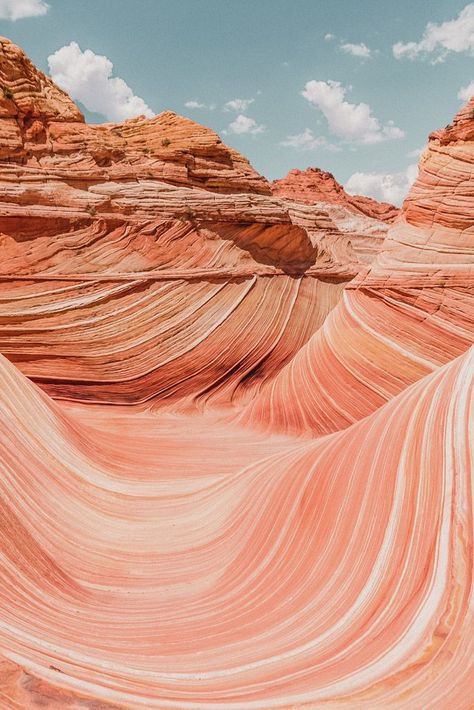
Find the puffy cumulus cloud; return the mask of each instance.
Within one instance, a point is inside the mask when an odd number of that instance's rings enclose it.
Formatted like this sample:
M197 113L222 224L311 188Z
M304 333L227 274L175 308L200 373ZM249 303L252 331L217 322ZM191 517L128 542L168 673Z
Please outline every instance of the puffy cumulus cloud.
M113 64L106 56L97 55L89 49L82 51L76 42L72 42L68 45L64 46L48 57L48 62L51 76L53 80L76 100L81 101L89 111L100 113L112 121L122 121L142 114L151 118L154 114L141 97L135 95L132 90L122 78L112 76Z
M466 86L459 89L457 96L460 100L465 102L469 101L472 96L474 96L474 80L473 80Z
M367 103L352 104L345 100L346 88L336 81L320 81L312 80L307 82L304 89L301 93L306 100L321 111L327 120L330 131L335 135L345 141L369 144L378 143L386 140L403 138L405 134L402 130L394 125L393 121L388 121L386 125L382 126L376 117L372 115L371 107Z
M216 104L207 104L194 100L190 100L186 102L185 102L184 106L188 108L195 109L202 109L213 110L216 108Z
M328 42L333 40L334 38L335 40L335 35L331 33L326 33L324 37L324 40Z
M25 18L45 15L48 11L50 6L43 0L0 0L0 19L4 19L14 21Z
M340 44L340 50L345 53L359 58L368 59L372 57L372 51L363 43L355 44L351 43Z
M455 19L438 24L428 23L420 41L416 42L412 41L406 43L398 41L392 48L394 56L398 59L404 58L413 59L435 55L432 61L436 63L444 60L450 52L474 54L474 3L470 3L463 8Z
M248 99L242 99L236 98L225 103L223 109L224 111L228 111L245 112L250 105L256 100L252 98Z
M361 194L398 205L402 203L417 176L418 168L417 164L412 164L404 171L396 173L367 173L357 172L350 176L345 185L346 191L351 194Z
M329 143L324 136L314 136L312 129L307 128L301 133L287 136L285 140L281 141L280 145L293 148L304 151L312 151L320 149L323 149L331 151L337 151L341 150L340 147Z
M224 134L250 134L254 135L262 133L266 130L265 126L257 123L254 119L241 114L239 114L234 121L230 123L226 130L223 131Z

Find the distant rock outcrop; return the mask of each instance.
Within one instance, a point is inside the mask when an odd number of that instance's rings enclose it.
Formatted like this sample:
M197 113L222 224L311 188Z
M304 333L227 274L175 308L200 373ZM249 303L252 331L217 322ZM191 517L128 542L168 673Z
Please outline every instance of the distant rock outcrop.
M284 178L273 181L271 185L272 193L277 196L311 204L319 202L324 202L343 206L356 214L361 214L381 221L392 222L400 212L395 206L385 202L379 202L369 197L358 195L349 195L337 181L331 173L315 167L310 167L305 170L292 169Z

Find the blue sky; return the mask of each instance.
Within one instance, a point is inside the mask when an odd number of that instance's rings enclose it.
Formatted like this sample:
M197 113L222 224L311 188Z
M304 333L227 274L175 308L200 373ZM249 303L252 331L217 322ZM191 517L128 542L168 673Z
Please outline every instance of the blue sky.
M263 0L33 0L0 0L0 33L18 43L44 72L50 73L84 106L87 119L95 122L126 117L135 112L157 113L168 108L214 128L225 141L246 155L258 171L271 179L282 177L290 168L316 166L329 170L350 189L399 202L413 177L417 150L426 143L428 132L448 123L462 104L458 94L469 95L468 85L474 80L474 5L456 0Z

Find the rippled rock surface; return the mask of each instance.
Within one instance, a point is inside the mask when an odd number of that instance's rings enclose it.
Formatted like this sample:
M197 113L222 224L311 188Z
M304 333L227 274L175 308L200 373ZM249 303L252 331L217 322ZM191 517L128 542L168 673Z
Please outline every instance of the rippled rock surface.
M417 180L393 224L325 198L314 202L273 194L270 184L212 131L171 113L90 127L70 99L32 65L21 50L3 38L0 48L0 363L0 708L59 710L317 708L470 709L473 691L472 576L473 551L472 502L474 371L474 100L447 127L430 135Z

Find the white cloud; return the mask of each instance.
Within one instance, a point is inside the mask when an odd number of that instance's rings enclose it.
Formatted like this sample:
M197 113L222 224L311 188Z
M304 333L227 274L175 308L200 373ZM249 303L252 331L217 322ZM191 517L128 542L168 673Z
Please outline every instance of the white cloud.
M285 140L281 141L280 145L287 147L291 147L300 150L309 151L321 149L325 149L331 151L338 151L341 149L337 146L330 144L324 136L314 136L312 129L307 128L301 133L287 136Z
M324 35L324 40L328 42L333 40L335 37L335 35L331 33L328 33Z
M386 125L382 126L377 118L373 116L369 105L364 103L352 104L344 100L347 89L338 82L334 81L317 81L313 80L306 83L305 88L301 93L310 103L321 111L327 120L330 131L335 135L346 141L368 144L378 143L385 140L403 138L405 133L394 125L393 121L388 121Z
M48 11L50 6L43 0L0 0L0 19L4 19L14 21L25 18L45 15Z
M248 99L242 99L236 98L225 103L223 109L225 111L232 111L241 112L246 111L249 106L256 100L252 98Z
M352 174L344 186L349 194L360 194L372 197L378 200L387 201L396 205L400 205L406 196L418 173L418 165L412 164L404 171L396 173L365 173L359 172Z
M350 43L340 44L340 48L343 52L359 58L367 59L372 57L372 52L364 43L354 44Z
M265 125L259 124L252 118L239 114L235 120L229 124L228 128L222 132L225 134L251 134L255 135L264 132L266 129Z
M291 147L304 150L316 150L326 145L327 141L323 136L315 137L311 129L306 128L302 133L288 136L280 143L282 146Z
M206 104L199 102L195 100L192 100L185 102L184 106L188 108L195 109L205 109L213 111L216 107L216 104L212 103L213 104Z
M420 56L425 57L436 52L434 63L443 61L450 52L474 54L474 3L470 3L463 8L455 19L444 22L440 24L428 23L422 37L419 42L397 42L392 48L394 56L398 59L405 57L409 59L414 59Z
M112 76L113 64L106 56L97 55L89 49L82 51L76 42L72 42L68 45L64 46L48 57L48 63L52 79L75 99L83 103L89 111L100 113L112 121L120 121L143 114L148 117L152 117L154 113L141 97L135 95L130 87L121 78Z
M463 87L462 86L458 92L457 97L461 100L465 102L469 101L474 94L474 80L467 85L468 86Z

